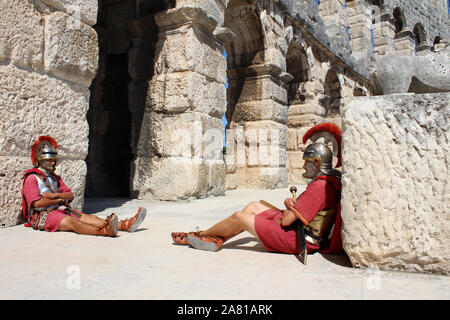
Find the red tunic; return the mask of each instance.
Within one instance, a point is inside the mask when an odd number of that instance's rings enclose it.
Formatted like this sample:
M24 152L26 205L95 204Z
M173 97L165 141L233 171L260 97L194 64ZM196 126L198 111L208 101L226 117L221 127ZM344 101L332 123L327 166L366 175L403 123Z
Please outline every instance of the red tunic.
M23 213L26 219L28 217L30 208L32 203L42 198L40 192L37 179L38 179L34 174L44 174L37 169L28 170L25 176L22 190L23 204ZM64 210L56 209L48 213L45 223L45 231L53 232L58 230L60 222L63 218L67 216ZM58 185L58 190L54 191L61 193L71 192L71 191L59 176L55 175ZM34 221L34 217L31 215L29 223L24 225L28 227L31 227ZM70 214L75 217L78 216Z
M341 181L333 176L322 176L316 178L308 185L306 189L297 199L294 206L301 221L306 225L312 221L318 212L335 207L340 200ZM273 209L268 209L255 217L255 229L260 240L267 251L272 252L279 252L291 254L298 254L299 250L296 239L296 229L292 226L284 227L275 221L282 218L282 213ZM321 248L306 241L308 253L319 251L323 253L339 253L342 249L340 234L341 229L340 206L339 206L336 220L336 224L331 242L329 248Z

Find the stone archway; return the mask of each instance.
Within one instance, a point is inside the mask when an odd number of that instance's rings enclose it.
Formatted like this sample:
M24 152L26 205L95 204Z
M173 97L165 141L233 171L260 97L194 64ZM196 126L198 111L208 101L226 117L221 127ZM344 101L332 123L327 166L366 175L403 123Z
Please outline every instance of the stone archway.
M289 44L286 59L286 71L292 76L292 80L289 82L287 91L289 111L288 126L288 143L287 147L288 159L288 180L290 184L305 184L307 180L302 177L303 167L301 140L303 135L313 122L320 122L324 115L323 108L315 102L316 93L314 92L315 84L310 81L310 68L306 51L302 44L296 39Z
M284 83L280 80L281 68L269 63L267 56L266 30L264 23L261 19L262 9L255 4L240 0L233 0L228 3L225 13L224 27L229 29L233 37L225 43L227 53L228 101L226 116L228 121L226 162L227 166L227 188L273 188L283 186L287 183L286 160L287 128L286 129L287 111Z
M320 101L321 105L327 109L326 118L331 119L335 119L340 117L340 109L342 101L342 88L336 70L332 68L327 73L325 78L324 87L324 97Z

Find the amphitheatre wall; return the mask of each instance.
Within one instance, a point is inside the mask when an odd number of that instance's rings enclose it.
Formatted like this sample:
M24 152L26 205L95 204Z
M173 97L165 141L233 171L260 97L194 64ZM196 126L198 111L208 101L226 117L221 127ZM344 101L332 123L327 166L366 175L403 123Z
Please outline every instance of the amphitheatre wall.
M271 189L307 183L302 177L301 138L308 127L328 120L345 128L342 117L348 107L363 101L375 101L379 93L370 76L381 67L379 61L390 55L425 56L442 51L449 38L448 8L441 2L363 0L165 0L153 1L131 0L0 0L0 9L3 18L0 23L0 144L2 197L0 201L0 225L7 226L19 223L21 174L30 167L29 148L38 135L50 135L58 141L62 158L59 172L73 189L76 200L73 207L82 209L84 196L128 196L140 199L175 200L224 195L226 190L240 188ZM228 120L225 132L222 119Z

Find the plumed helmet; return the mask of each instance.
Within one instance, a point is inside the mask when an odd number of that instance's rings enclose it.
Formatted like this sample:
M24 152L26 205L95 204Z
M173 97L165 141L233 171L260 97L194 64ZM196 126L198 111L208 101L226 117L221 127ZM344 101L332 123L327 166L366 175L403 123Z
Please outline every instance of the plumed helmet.
M40 160L47 159L57 159L57 148L58 146L56 142L52 137L48 136L41 136L33 143L32 147L31 158L33 165L38 166Z
M313 161L317 159L320 163L320 168L322 172L327 173L333 170L332 166L333 156L337 156L338 160L336 168L341 166L341 131L338 126L332 123L321 123L309 129L303 137L303 145L310 139L313 143L307 146L304 152L303 159ZM333 146L333 151L326 145L331 142ZM324 138L324 143L316 142L316 141L321 138Z

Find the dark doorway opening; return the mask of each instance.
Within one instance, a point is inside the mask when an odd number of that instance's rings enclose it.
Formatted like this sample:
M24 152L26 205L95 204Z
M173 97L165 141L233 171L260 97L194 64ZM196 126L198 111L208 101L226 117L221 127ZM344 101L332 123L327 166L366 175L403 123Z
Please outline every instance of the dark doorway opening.
M145 107L148 83L153 75L154 60L159 31L154 22L155 13L166 10L174 6L174 0L145 1L141 0L99 0L97 24L93 27L98 32L99 44L99 60L97 76L93 81L90 88L90 102L87 118L89 126L89 146L87 159L87 174L85 196L90 197L130 197L131 163L135 157L137 143Z

